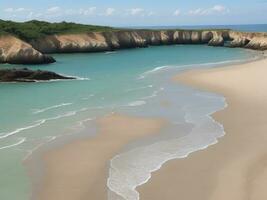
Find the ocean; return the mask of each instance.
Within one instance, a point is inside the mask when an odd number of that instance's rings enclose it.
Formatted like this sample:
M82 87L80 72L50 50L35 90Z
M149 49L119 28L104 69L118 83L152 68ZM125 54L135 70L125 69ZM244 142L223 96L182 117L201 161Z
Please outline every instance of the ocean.
M146 29L191 29L199 29L230 29L238 31L249 32L267 32L267 24L243 24L239 25L202 25L182 26L184 25L178 26L137 26L131 27L129 28Z
M77 80L55 81L32 83L0 83L0 111L0 199L29 200L31 193L31 182L23 163L33 155L35 151L44 146L48 146L59 138L83 133L87 136L95 135L95 131L83 131L91 129L86 125L88 121L94 127L94 120L114 112L122 114L144 117L165 118L170 124L165 130L156 137L151 137L150 140L136 142L121 150L110 162L109 176L107 182L109 189L109 200L122 199L137 200L139 195L135 188L149 180L151 173L160 168L162 164L172 159L185 157L190 153L207 147L216 143L218 138L225 134L222 126L211 118L211 114L224 108L226 104L224 97L220 95L197 90L181 84L173 83L171 79L175 74L191 69L215 67L242 62L258 58L258 53L243 49L218 48L201 45L171 45L97 53L55 54L56 63L47 65L29 65L27 68L49 70L65 75L77 77ZM19 67L26 66L2 64L0 68ZM162 102L167 102L170 106L162 106Z

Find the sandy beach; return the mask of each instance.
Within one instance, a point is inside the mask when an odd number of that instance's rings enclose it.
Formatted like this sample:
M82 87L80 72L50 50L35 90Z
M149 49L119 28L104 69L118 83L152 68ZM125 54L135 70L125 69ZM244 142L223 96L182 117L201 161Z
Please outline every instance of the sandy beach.
M41 187L35 193L34 199L45 200L71 200L99 199L107 200L107 189L106 185L108 173L109 160L117 154L128 143L143 137L155 134L163 127L165 122L159 119L152 119L129 117L115 114L101 119L97 123L99 131L97 136L88 139L78 140L49 151L43 155L44 167L44 178L41 183Z
M265 187L267 184L267 151L266 147L267 141L267 82L266 76L267 72L267 58L256 62L214 69L200 70L189 71L175 77L175 81L184 83L195 87L225 95L228 105L226 109L215 114L214 118L224 125L226 135L220 139L218 143L202 151L193 153L188 157L184 159L174 160L167 163L158 171L154 173L150 181L139 188L142 200L182 199L185 200L222 200L226 199L241 200L248 199L252 200L267 199L267 193Z
M267 99L267 80L265 76L267 72L267 59L250 63L214 69L194 70L177 75L173 80L191 86L225 95L228 105L226 109L215 114L214 118L224 125L226 134L218 143L204 150L193 153L188 158L169 161L158 171L154 173L148 183L138 188L141 200L181 199L189 200L194 199L205 200L210 199L214 200L227 199L241 200L248 199L258 200L267 198L267 193L264 188L267 183L267 152L266 148L267 136L267 107L266 103ZM109 160L119 152L130 142L159 132L167 122L160 119L153 119L124 116L115 114L101 119L97 121L98 133L95 137L74 141L70 143L48 151L43 155L44 167L44 177L39 188L35 192L34 199L47 200L60 200L107 199L107 189L106 185L108 173Z

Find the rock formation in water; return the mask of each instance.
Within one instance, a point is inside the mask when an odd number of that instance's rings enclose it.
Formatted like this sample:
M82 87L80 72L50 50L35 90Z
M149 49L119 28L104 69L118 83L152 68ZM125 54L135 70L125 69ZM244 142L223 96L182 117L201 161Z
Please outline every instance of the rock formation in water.
M30 70L26 68L21 69L17 69L13 68L14 69L1 69L0 72L0 82L28 82L45 81L52 80L71 79L76 79L72 77L67 77L54 73L55 72L36 70Z
M160 45L183 44L207 44L211 46L217 46L238 47L259 50L267 50L267 34L263 33L249 33L226 30L167 30L163 31L151 30L119 30L121 31L99 32L94 32L79 34L50 35L27 43L12 36L4 36L0 37L0 63L32 64L45 63L50 63L55 61L51 56L45 55L51 53L64 53L87 52L96 52L109 51L118 49L129 48L146 47L150 45Z

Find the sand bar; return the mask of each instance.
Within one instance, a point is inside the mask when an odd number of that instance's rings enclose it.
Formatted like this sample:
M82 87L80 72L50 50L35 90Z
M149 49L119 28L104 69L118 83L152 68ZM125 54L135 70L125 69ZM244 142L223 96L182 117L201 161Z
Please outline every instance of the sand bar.
M94 137L75 141L47 152L43 154L44 168L44 177L41 182L41 186L35 193L34 199L43 200L86 200L90 199L95 200L107 200L107 189L106 185L108 174L109 161L114 156L128 143L152 134L158 133L165 123L164 120L130 117L115 114L110 116L102 118L96 123L99 128L99 133Z

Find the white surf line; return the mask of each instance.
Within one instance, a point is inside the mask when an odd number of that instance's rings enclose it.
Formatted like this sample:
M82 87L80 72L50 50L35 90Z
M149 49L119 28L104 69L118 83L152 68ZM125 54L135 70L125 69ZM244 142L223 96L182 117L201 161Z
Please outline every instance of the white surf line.
M62 136L63 135L60 135L56 136L49 136L45 138L48 138L48 141L43 142L39 144L31 150L27 150L28 154L23 158L23 161L27 160L29 157L33 155L33 153L47 143L48 143Z
M160 87L162 88L159 88L159 90L154 91L151 95L143 97L140 99L144 100L152 98L157 97L160 92L166 89L164 87Z
M7 149L12 147L17 146L25 142L26 140L26 138L21 138L20 141L11 145L6 146L2 147L0 147L0 150Z
M114 54L118 52L116 51L108 51L103 54Z
M62 103L60 104L59 104L48 107L41 109L32 109L34 110L33 114L37 114L45 112L49 110L62 107L71 105L74 103Z
M147 76L146 75L157 72L158 71L162 71L160 70L166 69L172 66L159 66L161 67L157 67L151 70L145 72L140 75L139 76L137 79L138 80L143 79Z
M76 78L76 80L78 80L78 81L90 81L91 79L89 78L78 77L78 76L76 77L74 76L74 78ZM75 79L74 80L75 80Z
M217 112L226 108L227 106L225 98L221 99L223 105L213 110L204 113L202 119L199 123L195 123L198 118L191 118L190 115L194 115L194 113L186 112L185 119L186 123L195 124L195 126L188 135L174 139L161 141L147 146L137 148L117 155L110 160L109 176L107 181L107 185L110 191L121 197L121 199L130 200L139 200L139 194L136 188L145 183L151 178L151 174L161 168L163 164L170 160L184 158L194 152L205 149L212 145L218 143L218 139L225 135L224 126L211 117L212 115ZM215 126L214 130L201 130L203 125L208 122ZM120 198L113 198L111 194L109 200L114 200ZM134 168L126 172L124 169L128 170L129 166ZM187 106L183 109L188 110L192 106ZM201 131L206 133L204 134L197 134ZM215 131L218 134L214 134Z
M59 116L43 119L38 120L35 122L37 123L26 127L15 129L17 130L7 133L0 133L0 139L3 139L11 136L24 131L27 130L37 127L47 122L48 121L59 119L66 117L69 117L77 114L77 112L81 112L86 110L84 109L80 109L82 110L75 111L71 111L61 115L57 115Z
M138 100L140 101L135 101L130 103L127 105L126 106L134 107L144 105L146 104L146 101L142 101Z
M87 97L83 97L82 100L88 100L96 95L92 94Z
M26 127L15 129L17 130L7 133L0 133L0 139L3 139L16 134L23 131L33 128L37 127L38 126L39 126L45 122L41 121L37 123Z
M126 90L126 92L136 91L144 89L151 88L154 86L152 85L147 85L149 86L145 86L131 89Z
M181 68L181 71L184 68L189 67L200 66L200 67L204 66L221 65L232 63L234 64L236 63L240 63L249 61L253 61L259 59L257 56L252 58L246 59L238 59L222 61L214 62L194 64L182 65L175 65L163 66L157 67L151 70L145 72L138 76L137 80L142 79L144 79L147 75L156 73L169 68Z
M143 73L146 74L157 72L160 71L164 69L166 69L172 66L159 66L161 67L157 67L153 69Z
M72 79L60 79L44 80L33 80L35 81L31 83L45 83L56 82L60 82L75 81L88 81L92 80L90 78L86 78L77 76L72 76L61 74L59 74L68 78L74 78ZM19 83L17 82L12 82L15 83Z
M84 123L86 123L86 122L95 120L97 118L89 118L82 120L78 122L78 125L84 127Z

